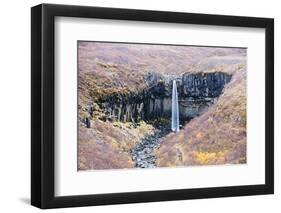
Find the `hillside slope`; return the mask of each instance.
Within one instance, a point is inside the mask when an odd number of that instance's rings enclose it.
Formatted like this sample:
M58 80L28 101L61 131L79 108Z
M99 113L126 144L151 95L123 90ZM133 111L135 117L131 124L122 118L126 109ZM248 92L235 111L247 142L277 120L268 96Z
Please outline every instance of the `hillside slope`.
M148 73L153 73L177 75L188 72L212 72L219 71L224 69L221 64L223 59L225 65L237 64L240 60L245 60L245 49L237 48L223 48L187 46L155 45L133 44L119 43L86 42L80 41L78 48L78 62L79 104L82 104L92 99L96 100L101 97L111 94L125 94L140 91L148 86L145 80Z
M172 166L220 164L227 164L246 163L246 87L246 70L245 65L240 64L232 78L231 82L224 88L223 94L219 97L217 101L198 117L195 118L184 127L180 132L167 135L159 150L154 151L157 157L157 166L161 167Z

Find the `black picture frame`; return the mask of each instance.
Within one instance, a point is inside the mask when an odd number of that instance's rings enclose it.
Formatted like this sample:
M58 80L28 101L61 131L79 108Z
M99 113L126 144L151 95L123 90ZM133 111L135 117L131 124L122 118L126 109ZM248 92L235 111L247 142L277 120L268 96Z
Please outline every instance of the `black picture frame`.
M264 18L233 16L201 14L172 12L140 10L95 7L42 4L31 8L31 204L37 207L45 209L50 208L70 207L113 204L132 203L207 198L269 194L274 193L274 20L270 18ZM170 23L192 24L226 26L248 27L253 28L264 28L266 33L265 64L266 105L265 152L265 184L257 185L235 186L216 187L210 188L186 189L121 193L65 196L56 197L54 194L55 184L54 155L55 145L54 135L55 129L55 108L54 61L55 57L54 34L54 21L57 16L69 17L92 18L139 21Z

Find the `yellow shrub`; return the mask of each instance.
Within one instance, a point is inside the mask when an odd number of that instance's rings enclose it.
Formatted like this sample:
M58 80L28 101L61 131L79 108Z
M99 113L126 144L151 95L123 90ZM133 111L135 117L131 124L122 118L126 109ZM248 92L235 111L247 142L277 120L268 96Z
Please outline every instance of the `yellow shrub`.
M206 165L204 164L208 164L212 161L215 161L225 157L225 152L221 151L218 152L197 152L196 155L196 160L201 164Z
M201 164L207 164L211 161L209 160L214 160L216 156L216 153L202 152L197 152L196 155L196 160Z

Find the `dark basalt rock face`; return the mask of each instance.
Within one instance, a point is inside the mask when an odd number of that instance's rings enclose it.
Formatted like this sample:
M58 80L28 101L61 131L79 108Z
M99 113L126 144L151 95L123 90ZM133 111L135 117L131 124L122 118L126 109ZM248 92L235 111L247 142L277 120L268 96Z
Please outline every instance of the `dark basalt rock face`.
M197 116L200 111L212 104L214 99L220 95L224 87L231 79L231 75L220 72L216 72L214 73L200 73L192 74L186 73L179 76L170 75L168 76L150 73L145 77L148 87L144 90L137 93L125 95L117 95L110 97L105 97L99 104L101 109L106 115L106 119L111 121L136 122L141 119L148 121L158 117L171 118L172 80L176 80L179 98L179 107L180 119L183 121Z
M206 73L190 74L184 74L182 78L182 85L181 96L184 97L191 97L196 99L209 98L213 98L218 97L221 93L224 86L226 84L230 81L231 77L231 76L221 72L218 72L214 73L210 73L204 74Z

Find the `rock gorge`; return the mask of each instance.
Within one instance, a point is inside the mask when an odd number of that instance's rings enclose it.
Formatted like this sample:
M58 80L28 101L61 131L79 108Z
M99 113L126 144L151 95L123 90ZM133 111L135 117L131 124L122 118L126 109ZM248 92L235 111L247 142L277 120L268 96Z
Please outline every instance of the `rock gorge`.
M155 73L149 73L145 76L145 80L147 83L147 87L141 91L135 93L131 92L125 95L121 94L115 94L111 96L101 97L100 102L96 103L105 115L103 119L111 121L132 122L137 122L141 120L149 121L161 117L169 119L171 116L172 81L177 80L179 99L179 115L181 122L186 121L196 116L204 109L212 104L215 98L221 94L224 87L231 79L231 75L221 72L215 72L213 73L196 73L194 74L186 73L179 75L163 75ZM89 103L87 107L83 110L87 111L90 118L93 116L93 111L96 110L93 103ZM87 117L84 121L85 125L89 126Z

